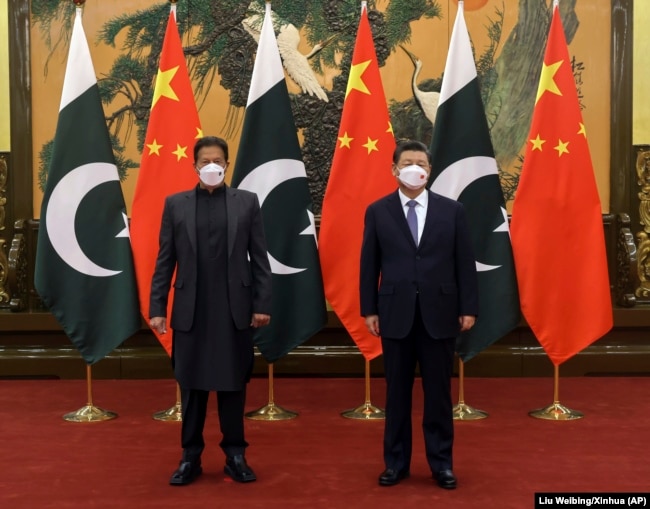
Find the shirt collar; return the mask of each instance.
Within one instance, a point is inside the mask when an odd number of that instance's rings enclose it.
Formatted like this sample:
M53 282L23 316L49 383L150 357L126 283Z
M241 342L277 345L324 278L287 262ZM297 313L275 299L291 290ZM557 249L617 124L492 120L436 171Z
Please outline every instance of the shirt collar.
M425 187L420 194L415 198L413 198L417 203L419 205L426 208L428 204L428 193ZM397 189L402 207L405 207L408 201L412 200L404 194L401 189Z

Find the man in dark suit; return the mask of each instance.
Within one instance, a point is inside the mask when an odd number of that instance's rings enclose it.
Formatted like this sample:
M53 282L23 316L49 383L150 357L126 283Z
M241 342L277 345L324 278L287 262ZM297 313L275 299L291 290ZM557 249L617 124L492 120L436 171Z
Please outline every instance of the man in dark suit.
M442 488L453 489L458 484L452 469L453 415L450 387L455 341L460 332L473 327L478 311L477 276L472 248L463 208L460 203L426 190L426 185L430 172L430 155L425 145L415 140L398 143L394 153L392 170L399 186L398 190L367 207L361 257L360 284L361 313L370 332L381 337L387 386L384 443L385 470L379 477L379 485L390 486L409 476L412 446L412 390L417 362L420 370L424 395L423 429L427 461L434 478Z
M253 328L268 324L270 320L271 298L271 275L259 201L254 193L228 187L223 182L228 163L228 146L224 139L209 136L199 139L194 148L194 157L199 183L194 189L167 197L162 217L159 251L152 281L150 307L150 326L161 334L166 332L167 301L173 274L175 294L171 318L173 332L172 365L181 390L182 420L181 438L183 454L179 467L170 478L171 485L187 485L202 473L201 457L204 447L203 432L209 391L216 391L219 421L223 439L220 445L226 456L225 473L238 482L252 482L257 478L245 459L244 417L245 395L253 364Z

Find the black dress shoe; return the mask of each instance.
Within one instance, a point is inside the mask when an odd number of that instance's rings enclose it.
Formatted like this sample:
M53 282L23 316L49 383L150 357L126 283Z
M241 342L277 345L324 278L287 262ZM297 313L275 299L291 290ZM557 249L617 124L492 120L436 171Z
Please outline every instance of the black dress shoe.
M444 489L455 489L457 486L457 480L454 474L451 469L445 469L434 474L434 478L436 479L438 486Z
M201 475L202 469L200 462L181 461L179 467L172 475L169 481L170 485L188 485Z
M226 459L226 464L223 471L234 480L242 483L251 482L256 480L256 476L252 469L248 465L243 455L235 455Z
M410 473L408 470L402 471L395 469L388 468L381 473L378 480L380 485L385 486L390 486L398 484L401 480L409 477Z

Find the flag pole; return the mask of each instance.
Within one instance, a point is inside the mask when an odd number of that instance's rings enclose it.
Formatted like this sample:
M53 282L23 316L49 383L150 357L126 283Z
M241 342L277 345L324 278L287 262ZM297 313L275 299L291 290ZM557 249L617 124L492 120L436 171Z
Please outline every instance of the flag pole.
M285 409L275 404L274 399L274 376L273 378L274 368L273 363L268 363L268 384L269 388L268 393L268 404L258 409L245 414L246 418L253 420L273 421L286 420L292 419L298 416L298 413L290 410Z
M581 412L570 409L559 403L559 366L554 364L554 392L553 403L547 407L534 410L529 412L530 416L535 418L549 420L563 421L580 419L585 416Z
M368 358L365 361L365 400L364 404L355 408L344 411L340 414L344 417L352 419L359 419L370 420L385 419L385 414L384 410L372 404L370 398L370 364Z
M117 417L116 413L102 409L93 405L92 396L92 381L91 366L87 364L86 369L87 393L87 405L74 412L68 413L63 416L63 419L70 422L96 422L110 420Z
M166 410L159 411L152 414L152 418L156 420L168 422L175 422L182 421L182 410L180 388L179 384L177 382L176 387L176 402L173 406Z
M464 362L459 357L459 392L458 403L453 408L453 420L478 420L486 418L490 415L486 412L472 407L464 402Z

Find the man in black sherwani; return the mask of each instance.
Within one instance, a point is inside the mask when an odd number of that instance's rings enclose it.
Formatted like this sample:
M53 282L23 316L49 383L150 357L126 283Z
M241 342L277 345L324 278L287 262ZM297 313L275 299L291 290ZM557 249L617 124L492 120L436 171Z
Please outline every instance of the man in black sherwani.
M228 145L224 139L208 136L198 140L194 148L195 167L199 177L199 184L193 189L166 197L161 226L159 251L152 283L149 315L151 327L161 334L165 333L168 295L175 270L174 288L175 292L170 325L173 330L172 365L181 390L182 418L181 438L183 453L179 466L170 479L171 485L185 485L194 481L202 472L201 457L204 447L203 433L209 392L216 391L219 420L222 436L220 445L226 456L225 473L238 482L256 481L256 476L245 460L244 415L246 385L250 378L253 361L253 328L269 324L271 304L271 274L259 201L254 193L225 186L224 178L228 163Z

